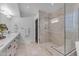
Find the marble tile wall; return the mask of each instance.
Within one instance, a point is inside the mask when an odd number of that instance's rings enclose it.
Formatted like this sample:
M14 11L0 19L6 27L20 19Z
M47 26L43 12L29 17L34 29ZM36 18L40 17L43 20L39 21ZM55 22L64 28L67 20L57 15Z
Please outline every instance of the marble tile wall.
M49 27L49 33L51 41L55 44L60 46L64 45L64 16L59 16L59 18L58 16L56 20L58 20L58 22L53 23L50 21L55 19L54 18L50 20Z
M40 37L39 36L40 40L40 44L41 43L49 42L50 41L49 37L48 26L49 22L48 15L46 12L40 11L39 14L39 23L40 23L39 27L39 31Z
M60 52L64 53L64 15L58 16L57 21L59 22L54 23L53 24L51 20L54 20L50 18L49 19L49 14L44 12L40 12L39 14L40 28L40 43L52 42L53 44L57 46L62 47L61 49L63 50ZM59 50L56 46L55 48L59 51Z
M51 19L49 25L49 38L54 45L59 46L57 47L53 47L55 48L55 49L59 51L63 54L64 54L64 15L60 15L62 16L59 16L56 18ZM60 51L59 48L58 47L63 47L61 49ZM56 22L55 23L55 21L56 21Z

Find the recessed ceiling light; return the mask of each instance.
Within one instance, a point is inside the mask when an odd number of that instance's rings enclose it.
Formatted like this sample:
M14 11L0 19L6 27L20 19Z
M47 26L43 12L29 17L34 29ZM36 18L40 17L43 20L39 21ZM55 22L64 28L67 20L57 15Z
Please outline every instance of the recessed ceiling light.
M54 3L51 3L51 6L54 6Z
M28 5L26 8L30 8Z

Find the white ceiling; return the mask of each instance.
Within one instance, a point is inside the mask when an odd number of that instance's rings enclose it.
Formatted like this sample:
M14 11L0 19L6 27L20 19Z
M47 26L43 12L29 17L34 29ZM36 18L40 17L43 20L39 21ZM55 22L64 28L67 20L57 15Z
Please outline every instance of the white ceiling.
M62 3L53 3L55 4L47 3L20 3L18 4L20 12L20 13L22 17L26 17L30 16L35 15L38 11L39 10L45 11L51 13L55 12L61 9L64 9L64 4Z
M20 14L20 16L24 17L28 17L33 15L37 15L35 14L39 11L37 10L45 11L49 13L54 14L55 12L55 14L62 11L63 8L64 10L64 3L53 3L55 4L51 3L53 4L49 3L0 3L0 8L3 7L9 8L14 14L15 15L19 15ZM19 12L20 10L20 13ZM57 11L59 12L56 12Z

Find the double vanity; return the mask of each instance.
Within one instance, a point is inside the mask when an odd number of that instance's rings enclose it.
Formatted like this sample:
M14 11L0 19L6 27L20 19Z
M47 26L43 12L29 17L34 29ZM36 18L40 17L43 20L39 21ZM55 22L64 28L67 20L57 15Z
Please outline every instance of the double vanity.
M17 44L18 46L17 42L17 38L19 34L20 33L9 33L11 34L7 34L5 39L0 40L0 56L14 56L16 54Z

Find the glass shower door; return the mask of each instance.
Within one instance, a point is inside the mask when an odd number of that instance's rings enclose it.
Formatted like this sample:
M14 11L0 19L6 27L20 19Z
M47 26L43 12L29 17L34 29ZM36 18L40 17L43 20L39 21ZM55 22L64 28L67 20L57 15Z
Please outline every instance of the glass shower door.
M71 54L71 52L74 56L75 51L74 53L75 50L75 43L78 39L78 6L77 8L78 4L76 4L66 3L65 6L65 40L64 38L65 42L65 46L64 44L65 48L64 52L66 56L67 55ZM72 52L73 52L73 53L72 53Z

